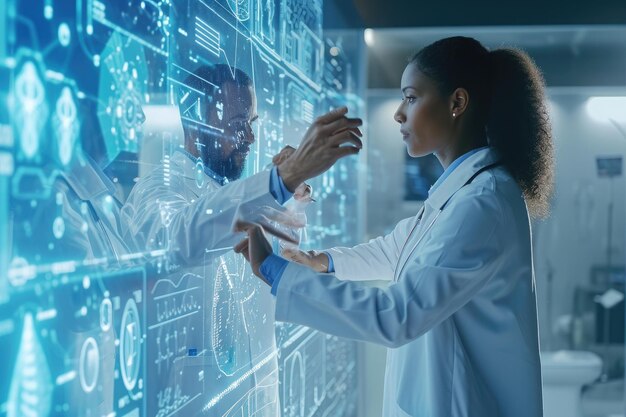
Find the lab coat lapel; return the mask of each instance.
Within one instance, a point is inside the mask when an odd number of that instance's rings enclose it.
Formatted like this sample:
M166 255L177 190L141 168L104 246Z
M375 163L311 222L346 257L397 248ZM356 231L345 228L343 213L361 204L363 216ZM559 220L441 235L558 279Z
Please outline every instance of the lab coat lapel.
M491 148L487 148L476 153L463 161L433 193L424 203L424 209L420 223L409 236L400 255L398 264L395 273L395 278L396 282L400 278L406 264L418 248L418 246L424 244L424 237L426 233L434 227L438 216L441 212L446 204L458 190L459 190L470 180L475 173L487 166L495 163L498 159L497 153Z
M460 164L436 190L429 197L425 202L431 205L434 210L441 210L457 191L463 187L472 177L476 173L482 169L497 162L499 159L497 152L490 147L479 151L472 155Z
M414 247L419 244L420 240L428 227L433 221L433 217L436 213L432 206L426 201L416 216L419 222L412 232L407 238L406 242L401 250L397 266L394 272L394 279L396 282L399 278L400 274L412 253Z

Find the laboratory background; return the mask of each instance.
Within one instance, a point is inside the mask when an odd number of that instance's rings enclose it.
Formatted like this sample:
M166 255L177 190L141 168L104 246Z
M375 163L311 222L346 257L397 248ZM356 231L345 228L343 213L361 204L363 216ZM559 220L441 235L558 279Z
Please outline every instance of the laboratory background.
M168 234L173 204L161 204L156 212L164 232L140 246L128 238L124 217L133 188L156 174L163 188L178 191L181 172L176 169L188 128L214 136L234 127L254 134L237 175L243 180L272 167L272 158L287 145L297 147L310 124L320 115L345 104L352 116L363 118L364 147L358 156L346 157L310 183L315 201L302 207L307 223L298 240L302 250L350 246L390 232L398 221L417 213L443 169L435 157L409 158L393 115L401 99L400 78L410 56L441 37L473 36L488 48L518 47L530 54L545 78L555 146L555 188L549 217L531 223L546 417L624 417L626 242L624 156L626 152L626 2L507 1L447 2L351 0L1 0L0 5L0 357L0 417L84 416L89 417L251 416L328 417L381 417L386 349L274 320L272 296L242 257L222 246L187 248L203 261L193 268L176 255L181 243ZM218 75L201 72L221 65L251 85L258 119L226 121L232 109L246 104L224 101ZM184 179L193 186L216 193L226 182L198 159ZM216 216L228 208L220 202L205 212Z

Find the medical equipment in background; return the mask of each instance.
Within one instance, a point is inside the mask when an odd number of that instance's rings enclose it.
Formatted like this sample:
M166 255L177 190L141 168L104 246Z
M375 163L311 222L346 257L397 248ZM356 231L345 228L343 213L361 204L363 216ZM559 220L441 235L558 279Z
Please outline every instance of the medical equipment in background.
M597 157L596 162L597 174L599 178L608 178L610 182L609 185L609 200L607 208L608 213L607 228L606 263L609 272L612 266L613 232L614 190L614 179L622 175L623 160L621 156L612 156L610 157ZM613 288L609 287L605 293L595 298L594 301L604 308L604 321L603 325L604 333L604 344L605 358L608 354L609 344L610 309L614 307L624 299L623 293ZM606 361L601 378L602 382L608 380L608 373ZM608 282L608 286L612 286L612 282Z
M614 198L614 179L622 175L622 170L623 160L621 156L613 156L609 157L597 157L596 160L597 174L599 178L609 178L610 182L609 187L610 192L608 205L607 238L606 264L610 269L612 262L612 244L613 222Z
M582 417L581 408L581 390L583 386L596 380L602 371L602 359L594 353L585 351L577 351L562 350L553 352L542 352L541 356L543 384L544 413L545 417Z
M604 309L604 315L603 337L605 357L608 357L609 353L609 347L610 341L609 336L610 310L624 300L624 293L611 288L603 294L595 297L594 301ZM604 382L608 380L608 372L606 364L600 379Z
M574 303L569 328L570 349L592 351L602 356L605 363L604 372L608 374L608 379L614 379L623 377L624 373L623 352L624 342L624 300L618 301L607 310L599 301L608 290L612 289L619 293L624 293L624 281L626 274L624 267L615 265L608 269L605 265L592 265L590 272L590 284L576 286L574 293Z
M544 386L544 412L547 417L577 417L582 415L581 392L584 386L599 380L605 382L612 378L623 376L623 364L614 366L611 344L624 344L624 277L623 268L613 264L613 219L614 203L613 180L622 174L622 156L596 158L597 175L601 178L609 178L611 182L608 207L606 255L606 265L591 267L591 285L576 287L574 297L574 311L570 323L570 346L572 350L561 350L553 352L542 352L542 370ZM548 323L552 323L551 307L552 303L553 267L548 261L547 266L547 275ZM598 352L602 351L602 358L592 351Z

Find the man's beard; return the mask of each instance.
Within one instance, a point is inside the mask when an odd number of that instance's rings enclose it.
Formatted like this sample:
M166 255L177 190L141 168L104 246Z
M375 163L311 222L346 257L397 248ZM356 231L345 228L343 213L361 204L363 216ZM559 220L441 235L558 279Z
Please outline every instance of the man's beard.
M246 154L250 147L242 144L232 150L229 155L225 157L222 153L221 149L210 146L204 147L202 150L202 157L204 165L208 167L212 171L218 175L227 178L229 182L240 178L244 168L247 155Z

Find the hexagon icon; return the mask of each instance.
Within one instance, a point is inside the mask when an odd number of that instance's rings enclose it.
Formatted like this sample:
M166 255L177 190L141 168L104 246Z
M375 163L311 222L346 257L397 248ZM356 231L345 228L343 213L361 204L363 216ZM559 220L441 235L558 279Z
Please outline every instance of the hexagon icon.
M142 106L145 102L148 80L148 76L143 49L138 43L115 32L108 41L102 53L100 71L98 114L109 162L114 160L122 151L136 152L143 133L143 124L145 117Z

